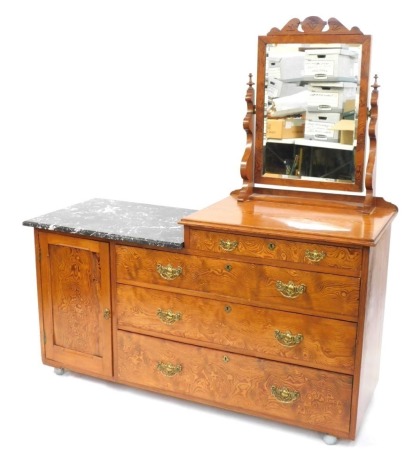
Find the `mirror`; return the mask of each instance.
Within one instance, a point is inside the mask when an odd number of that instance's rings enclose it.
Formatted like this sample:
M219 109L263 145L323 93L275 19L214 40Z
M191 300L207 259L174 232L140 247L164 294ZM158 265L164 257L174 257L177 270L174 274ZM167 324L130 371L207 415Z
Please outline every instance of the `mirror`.
M259 37L255 144L255 182L270 185L291 186L346 191L362 191L365 162L365 140L368 114L367 109L370 45L370 36L365 36L356 28L348 30L335 19L329 19L328 24L317 17L311 17L302 22L293 19L282 30L274 29L266 36Z

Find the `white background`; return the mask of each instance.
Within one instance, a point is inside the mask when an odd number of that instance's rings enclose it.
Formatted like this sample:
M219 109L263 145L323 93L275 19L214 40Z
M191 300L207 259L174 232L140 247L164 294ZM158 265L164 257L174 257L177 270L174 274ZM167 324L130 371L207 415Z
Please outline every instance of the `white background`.
M418 442L413 426L419 422L418 377L418 337L420 310L418 300L418 236L413 226L418 213L419 187L418 125L417 54L413 2L401 0L391 7L376 2L286 1L178 1L0 0L0 80L1 270L1 304L0 467L8 470L32 467L44 469L138 468L229 469L280 468L377 468L386 463L413 468ZM256 73L258 35L264 35L274 26L281 27L293 16L302 19L312 15L338 18L346 27L356 26L373 37L371 71L380 77L380 113L377 193L401 208L393 227L390 259L381 374L375 397L356 442L342 442L336 447L324 446L318 434L164 397L71 374L60 377L41 364L32 229L22 226L22 221L93 197L107 198L200 209L226 196L240 186L239 165L246 141L241 122L245 114L245 93L248 72Z

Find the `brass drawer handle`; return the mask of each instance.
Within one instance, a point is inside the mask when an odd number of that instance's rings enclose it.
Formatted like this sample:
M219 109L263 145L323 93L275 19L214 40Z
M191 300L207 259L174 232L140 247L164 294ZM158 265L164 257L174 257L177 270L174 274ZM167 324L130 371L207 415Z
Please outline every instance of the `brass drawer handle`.
M225 240L221 240L219 244L220 247L225 251L230 252L234 251L237 247L238 246L238 242L236 241Z
M324 251L310 250L306 250L305 253L305 258L308 259L309 262L317 263L321 261L326 257L326 253Z
M279 330L275 330L274 336L282 345L290 348L295 346L299 344L303 341L303 335L299 333L295 334L293 334L289 331L282 332Z
M276 288L284 297L293 299L296 298L306 292L306 285L302 284L298 285L295 285L293 281L289 281L288 283L283 283L282 281L278 280L276 283Z
M181 275L183 271L181 266L180 268L180 266L176 268L169 264L166 266L160 265L162 264L157 264L156 268L161 277L166 280L173 280L177 278Z
M182 371L182 365L178 364L174 364L168 363L158 362L157 366L157 370L167 377L172 377L178 374Z
M274 384L271 388L271 392L274 397L280 402L285 404L289 404L295 401L296 400L300 397L300 393L297 391L288 389L287 387L276 387Z
M164 323L170 325L182 319L182 315L180 312L174 313L171 309L165 310L160 309L162 308L158 308L157 313L158 318Z

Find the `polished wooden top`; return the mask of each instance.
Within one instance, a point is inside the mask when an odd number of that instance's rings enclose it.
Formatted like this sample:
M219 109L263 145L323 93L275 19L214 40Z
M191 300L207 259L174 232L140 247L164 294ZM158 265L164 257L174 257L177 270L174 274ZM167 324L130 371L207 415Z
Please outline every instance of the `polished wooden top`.
M203 228L207 229L229 231L254 235L265 235L322 242L331 242L367 246L375 245L397 212L396 206L376 197L376 206L372 213L366 214L354 207L318 205L297 199L287 202L276 202L260 200L249 200L245 202L238 202L235 197L230 196L204 209L183 218L180 223L193 228Z

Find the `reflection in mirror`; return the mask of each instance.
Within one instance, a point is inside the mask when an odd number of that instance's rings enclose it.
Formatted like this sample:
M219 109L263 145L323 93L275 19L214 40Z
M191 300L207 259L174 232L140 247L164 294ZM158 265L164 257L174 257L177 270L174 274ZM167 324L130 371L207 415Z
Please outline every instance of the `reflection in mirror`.
M266 51L263 142L263 164L262 173L264 177L309 180L318 180L338 182L355 182L355 151L357 144L357 130L359 103L362 48L361 44L294 44L266 44Z

